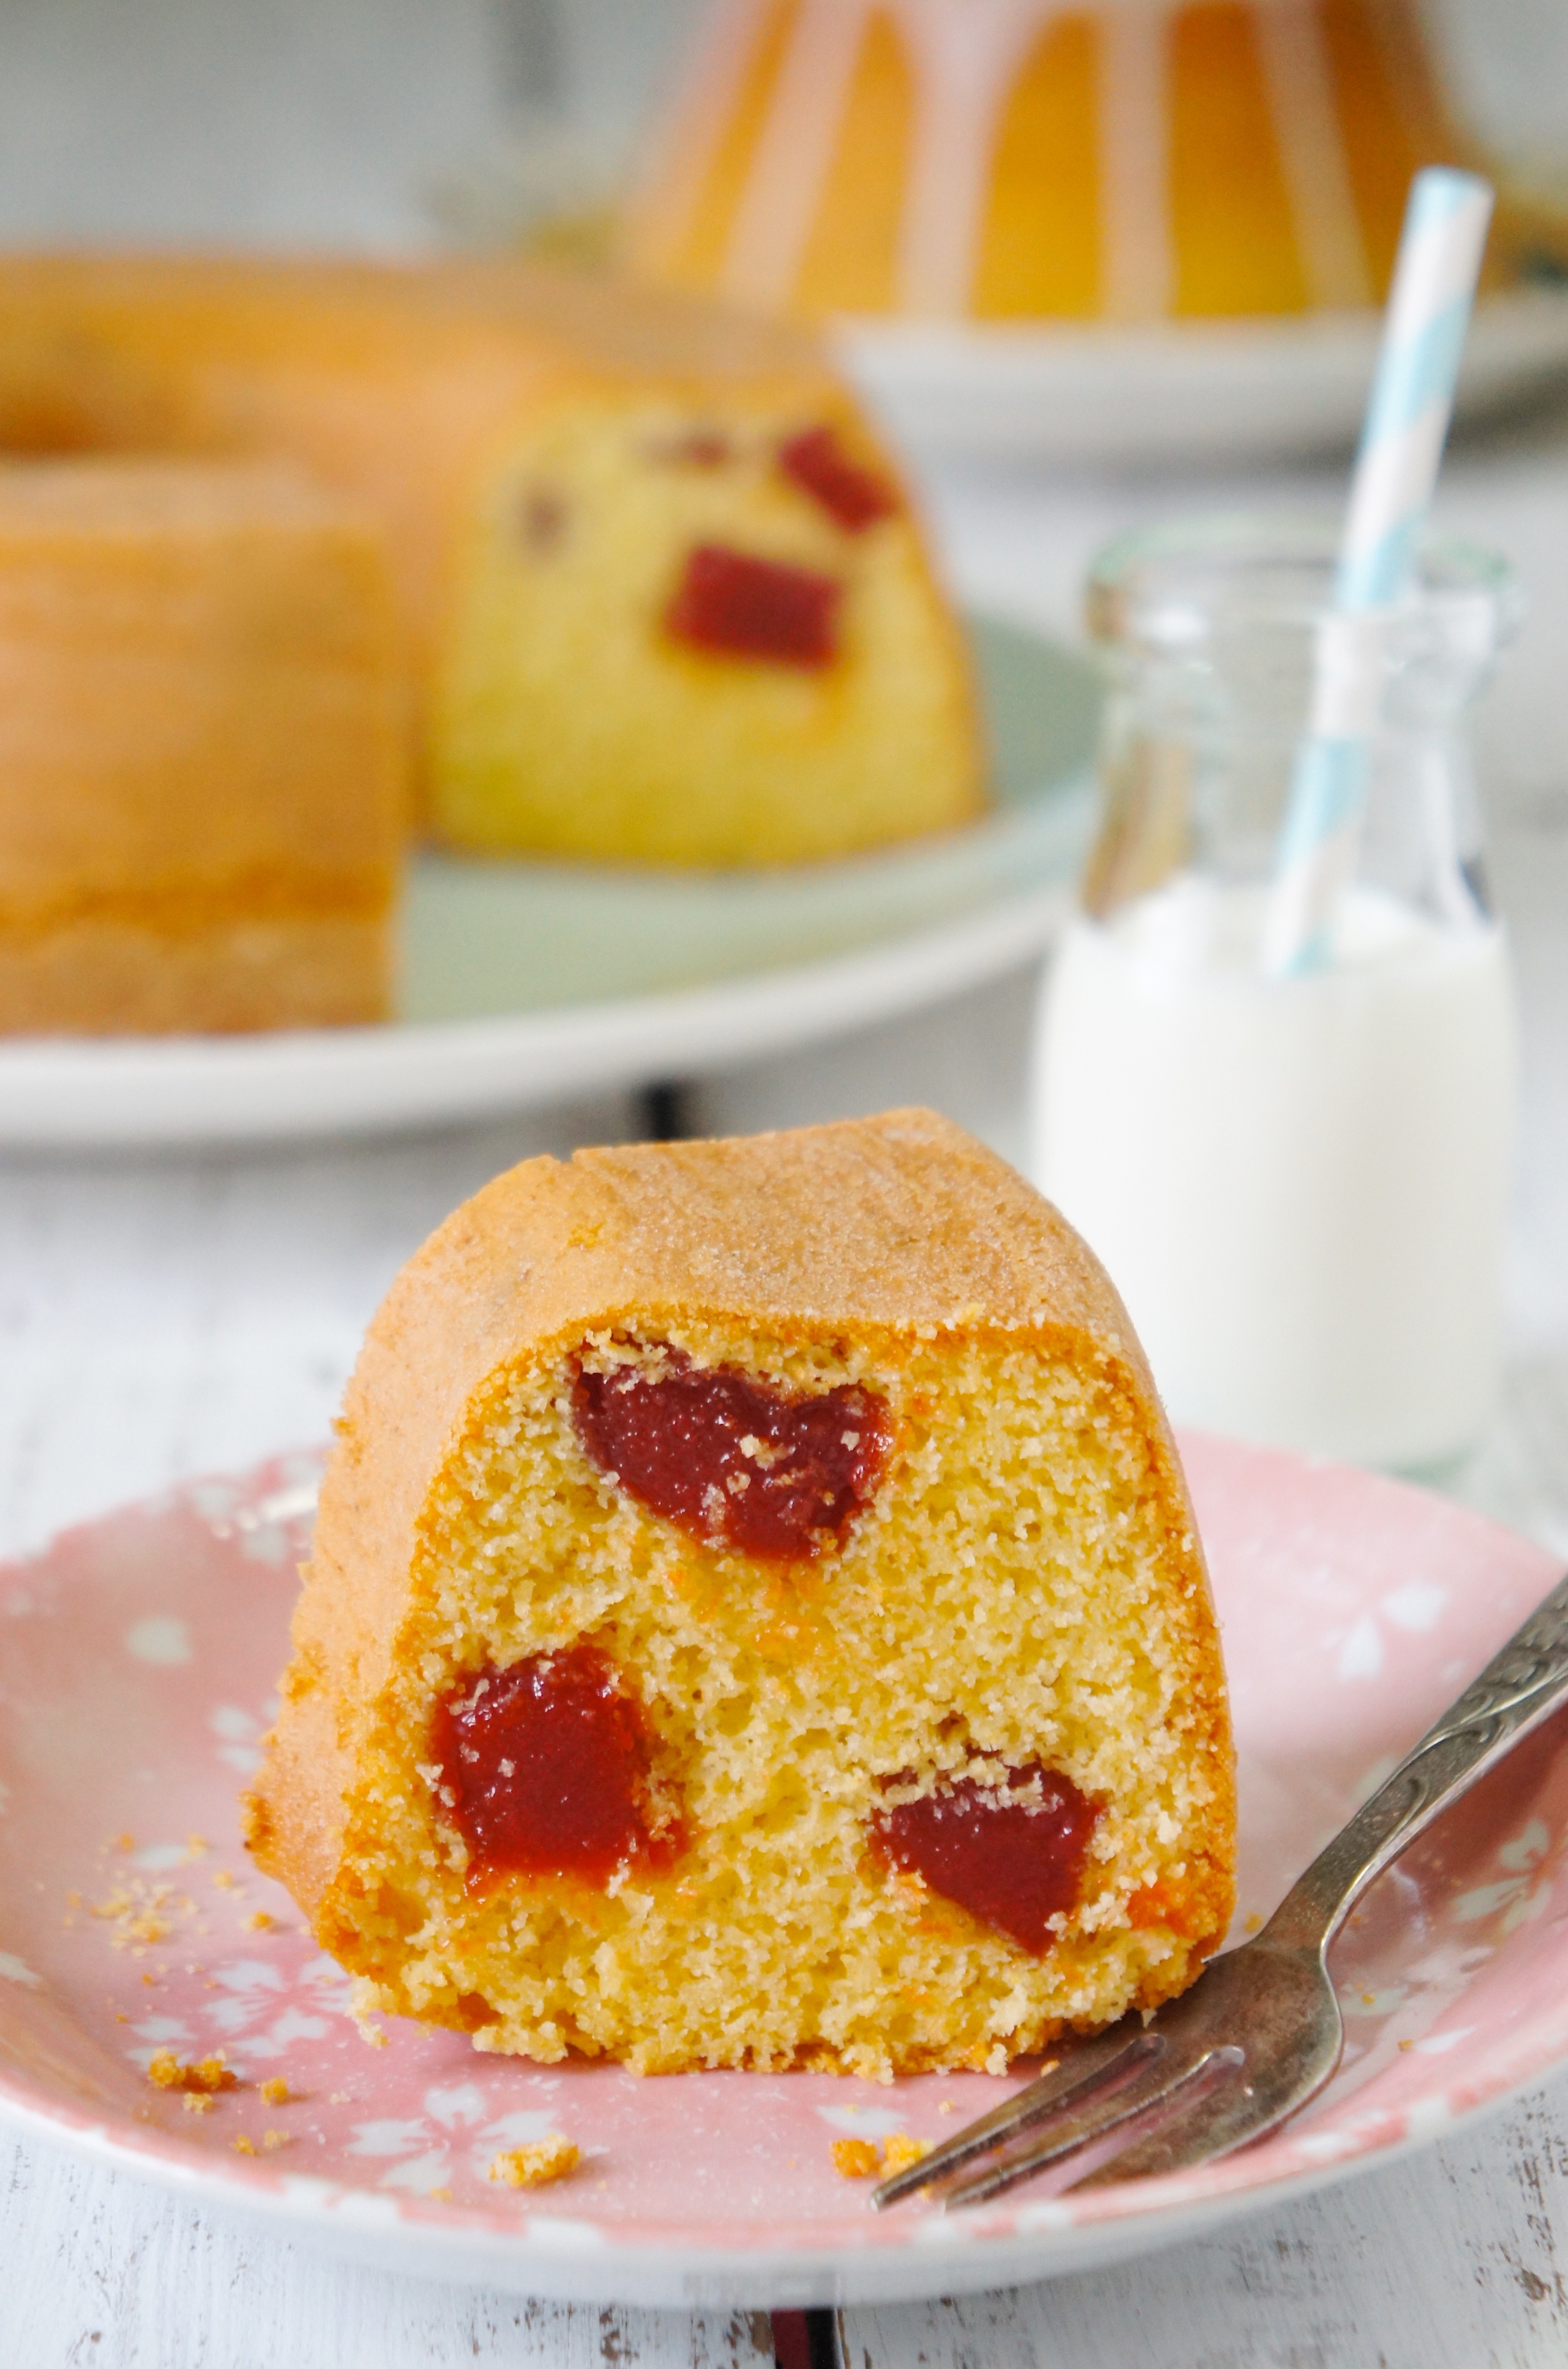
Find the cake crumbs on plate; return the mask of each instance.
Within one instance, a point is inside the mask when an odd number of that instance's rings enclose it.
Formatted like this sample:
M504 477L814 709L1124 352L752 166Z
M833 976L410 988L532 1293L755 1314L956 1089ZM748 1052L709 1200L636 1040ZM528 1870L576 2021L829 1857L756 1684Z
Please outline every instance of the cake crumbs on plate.
M102 1901L90 1905L90 1915L111 1925L110 1944L117 1950L131 1949L134 1953L170 1936L175 1917L194 1914L194 1904L182 1894L177 1899L170 1883L150 1884L139 1878L122 1879Z
M295 2101L287 2081L283 2077L274 2076L263 2080L258 2086L258 2093L265 2102L272 2106L278 2106Z
M888 2135L879 2148L874 2142L854 2138L841 2138L830 2143L833 2164L841 2177L853 2180L876 2177L889 2177L921 2161L933 2152L933 2142L900 2131Z
M579 2164L580 2149L561 2133L550 2133L539 2141L498 2153L487 2169L490 2180L519 2188L543 2185L569 2176Z
M211 2097L215 2094L238 2088L238 2078L226 2066L221 2054L183 2065L171 2049L164 2048L154 2053L147 2067L147 2078L158 2089L185 2091L188 2097Z
M274 1929L276 1925L276 1919L269 1912L259 1909L253 1912L246 1919L247 1929L260 1931Z

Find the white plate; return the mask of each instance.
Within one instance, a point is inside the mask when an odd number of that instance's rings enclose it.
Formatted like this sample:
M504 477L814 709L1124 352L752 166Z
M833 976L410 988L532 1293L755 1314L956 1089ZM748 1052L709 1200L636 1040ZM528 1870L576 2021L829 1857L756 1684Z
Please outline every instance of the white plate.
M1087 662L1019 628L979 619L972 624L994 759L995 811L972 828L876 855L795 870L725 875L670 874L563 864L417 858L406 898L402 1018L389 1026L221 1037L0 1040L0 1143L37 1145L196 1144L396 1127L478 1116L581 1091L673 1078L836 1034L928 1004L1001 973L1045 947L1064 913L1084 850L1100 686Z
M920 460L1120 460L1220 455L1235 458L1346 444L1359 430L1380 327L1380 315L1366 312L1133 328L849 321L836 333L840 359L899 442ZM1568 373L1568 288L1543 286L1489 300L1478 307L1464 353L1458 407L1461 417L1497 408Z

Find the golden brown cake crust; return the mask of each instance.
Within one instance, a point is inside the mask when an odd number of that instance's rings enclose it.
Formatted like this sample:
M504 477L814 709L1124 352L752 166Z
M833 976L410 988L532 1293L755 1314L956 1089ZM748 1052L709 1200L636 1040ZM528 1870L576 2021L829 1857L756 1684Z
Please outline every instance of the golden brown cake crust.
M406 704L395 675L392 589L376 525L358 509L271 465L135 461L0 465L0 1032L152 1033L359 1024L386 1017L392 978L392 918L406 818Z
M0 1034L104 1036L235 1033L268 1029L369 1024L386 1017L394 960L391 925L386 914L269 915L262 912L243 921L218 921L176 932L164 932L132 920L99 915L37 933L0 933Z
M1008 1333L1094 1359L1129 1399L1147 1440L1173 1577L1191 1609L1192 1692L1201 1727L1193 1743L1216 1771L1214 1908L1224 1924L1233 1803L1223 1676L1191 1505L1149 1369L1118 1297L1085 1245L1017 1173L944 1118L910 1108L863 1121L741 1139L637 1146L530 1161L498 1178L446 1220L399 1276L371 1328L346 1397L300 1607L283 1710L250 1806L250 1840L260 1860L314 1914L337 1872L357 1739L389 1672L424 1505L486 1378L524 1350L635 1319L643 1326L719 1310L777 1333L802 1323L934 1335L953 1328Z

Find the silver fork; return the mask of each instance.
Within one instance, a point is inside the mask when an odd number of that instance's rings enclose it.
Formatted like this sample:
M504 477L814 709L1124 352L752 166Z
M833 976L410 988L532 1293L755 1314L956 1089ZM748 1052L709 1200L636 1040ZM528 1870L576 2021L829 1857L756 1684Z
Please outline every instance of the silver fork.
M1066 2054L1060 2063L920 2161L882 2182L871 2200L880 2209L927 2189L945 2206L979 2202L1049 2168L1090 2157L1085 2172L1064 2186L1091 2187L1189 2168L1259 2139L1308 2101L1333 2076L1343 2048L1342 2017L1325 1961L1329 1945L1361 1893L1443 1811L1568 1696L1568 1577L1564 1578L1300 1876L1263 1929L1247 1944L1211 1962L1192 1988L1145 2023L1137 2013Z

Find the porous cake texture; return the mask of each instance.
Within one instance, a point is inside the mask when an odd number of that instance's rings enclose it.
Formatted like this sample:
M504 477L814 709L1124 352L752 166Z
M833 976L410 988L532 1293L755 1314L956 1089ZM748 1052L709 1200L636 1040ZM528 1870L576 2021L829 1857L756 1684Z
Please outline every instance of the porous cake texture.
M952 627L936 604L905 498L878 450L840 401L805 413L789 397L578 402L518 439L469 516L456 566L453 613L435 693L430 810L439 833L453 844L700 866L795 863L830 857L951 826L979 811L980 785L967 666Z
M388 573L376 523L341 499L280 470L252 464L124 462L0 466L0 1033L220 1031L379 1020L390 1007L393 913L407 808L406 731Z
M1233 1771L1219 1650L1189 1499L1139 1349L1107 1279L1056 1212L991 1153L925 1111L786 1134L533 1160L491 1184L444 1224L396 1281L363 1346L326 1478L278 1724L248 1810L250 1840L374 2007L469 2031L483 2050L615 2056L640 2069L813 2066L866 2074L986 2066L1179 1992L1223 1935L1232 1899Z
M381 524L390 557L423 821L453 847L704 866L810 861L963 823L984 804L982 761L966 647L933 576L909 495L850 394L809 339L728 317L715 307L521 263L445 262L403 267L243 258L0 257L0 449L36 457L113 453L281 459L360 505Z

